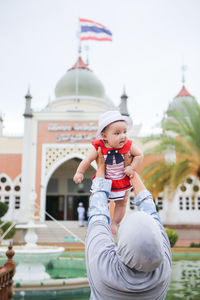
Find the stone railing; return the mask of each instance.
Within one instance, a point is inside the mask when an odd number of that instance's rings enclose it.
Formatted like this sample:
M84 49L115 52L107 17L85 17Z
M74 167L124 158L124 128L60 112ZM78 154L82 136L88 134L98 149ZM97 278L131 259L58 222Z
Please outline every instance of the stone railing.
M14 275L15 271L15 264L12 258L14 256L14 252L11 245L8 247L8 251L6 253L7 258L8 258L5 263L4 266L0 267L0 300L11 300L13 295L13 281L12 279Z

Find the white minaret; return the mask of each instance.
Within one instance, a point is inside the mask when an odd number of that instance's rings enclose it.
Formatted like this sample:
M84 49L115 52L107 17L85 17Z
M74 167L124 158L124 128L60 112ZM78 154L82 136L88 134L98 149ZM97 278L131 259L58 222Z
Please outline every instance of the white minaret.
M32 97L30 93L30 89L28 89L28 91L25 97L26 101L24 116L24 135L23 146L22 167L22 184L21 203L20 208L21 212L20 217L20 222L25 222L29 219L28 213L28 209L31 196L32 188L32 129L33 115L31 107L31 101Z
M120 113L123 115L128 116L129 116L129 114L127 106L127 101L128 97L125 90L125 86L123 92L123 93L121 97L121 102L119 106Z

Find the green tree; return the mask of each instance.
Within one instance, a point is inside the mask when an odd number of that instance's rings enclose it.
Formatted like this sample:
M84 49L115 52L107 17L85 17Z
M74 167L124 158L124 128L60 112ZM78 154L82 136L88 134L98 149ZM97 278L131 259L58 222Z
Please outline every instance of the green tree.
M183 100L178 107L167 111L164 119L162 122L162 129L163 133L159 136L152 136L145 140L144 142L155 141L154 145L147 150L145 154L147 157L152 156L151 162L146 165L142 171L142 175L148 188L149 188L155 197L167 186L169 194L176 190L177 186L189 175L193 174L200 180L200 106L194 98L191 98L190 101ZM175 159L171 161L166 159L167 154L174 155Z

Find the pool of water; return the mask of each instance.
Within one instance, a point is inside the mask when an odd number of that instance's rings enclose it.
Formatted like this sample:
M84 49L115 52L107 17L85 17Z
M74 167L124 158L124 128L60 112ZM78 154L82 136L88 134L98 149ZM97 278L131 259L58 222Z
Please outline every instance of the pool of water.
M173 264L171 280L168 292L165 300L200 300L200 260L180 260L176 261L173 261ZM37 300L41 299L46 300L89 300L89 288L82 288L75 290L65 290L43 291L15 292L13 300ZM60 259L51 263L47 266L47 270L53 278L70 277L75 276L81 272L82 276L86 276L85 264L84 259L79 259L75 264L75 260L64 259ZM66 268L67 264L69 266Z
M15 293L13 300L60 300L89 300L90 290L89 288L81 288L72 291L66 290L45 291L35 291L23 292Z
M181 299L186 300L200 300L200 260L194 261L181 260L179 261L173 261L172 273L171 280L169 288L167 295L166 300L177 300Z
M48 272L52 279L75 278L78 277L85 277L87 276L86 271L85 259L83 258L66 258L62 257L58 259L51 261L46 267L46 271Z

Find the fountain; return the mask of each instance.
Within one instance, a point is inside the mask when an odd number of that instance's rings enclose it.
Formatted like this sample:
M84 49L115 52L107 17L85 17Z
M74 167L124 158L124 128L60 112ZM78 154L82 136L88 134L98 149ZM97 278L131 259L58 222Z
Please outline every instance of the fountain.
M35 223L35 205L36 193L32 193L30 199L30 205L28 209L28 224L22 224L16 225L16 228L27 229L27 231L24 239L26 243L24 246L14 246L13 248L15 252L14 260L18 264L16 268L16 272L13 279L16 281L45 280L50 278L49 274L45 270L45 264L51 260L57 258L60 254L64 252L64 247L40 246L36 244L38 239L37 235L35 231L36 228L46 227L46 224L39 224ZM8 248L5 247L0 247L0 254L5 254Z

